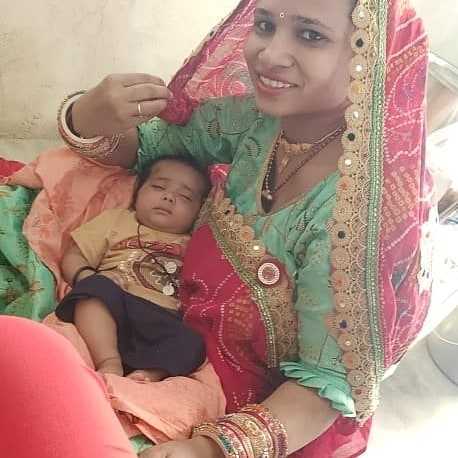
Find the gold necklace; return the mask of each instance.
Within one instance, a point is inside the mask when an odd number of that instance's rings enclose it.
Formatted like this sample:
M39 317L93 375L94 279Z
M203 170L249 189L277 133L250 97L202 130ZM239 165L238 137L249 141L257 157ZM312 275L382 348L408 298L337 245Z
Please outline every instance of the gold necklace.
M341 130L341 126L340 126L332 131L324 135L323 137L312 143L291 143L286 139L285 132L282 130L280 134L280 142L279 149L281 152L282 157L279 165L279 170L281 175L288 166L290 161L294 157L299 156L308 153L314 147L321 144L331 137L337 132Z
M332 142L344 133L344 127L342 126L324 137L321 141L313 144L310 149L308 154L300 162L290 173L277 184L273 185L274 177L273 168L281 142L282 134L281 132L277 140L267 168L267 172L263 184L263 190L261 194L264 201L264 208L271 208L275 193L279 191L282 187L286 185L291 178L305 165Z

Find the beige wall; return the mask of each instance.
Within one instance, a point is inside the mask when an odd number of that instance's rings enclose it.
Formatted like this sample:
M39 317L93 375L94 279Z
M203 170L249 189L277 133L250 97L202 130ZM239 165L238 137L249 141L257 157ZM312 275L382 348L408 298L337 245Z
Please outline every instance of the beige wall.
M458 68L458 47L457 42L458 20L458 0L412 0L412 5L413 3L424 20L430 37L431 49L443 59L448 61Z
M40 149L56 143L55 126L55 114L59 103L66 94L78 89L91 87L107 74L118 72L148 72L168 79L183 60L213 26L237 4L237 0L56 0L0 0L0 154L21 159L31 157Z

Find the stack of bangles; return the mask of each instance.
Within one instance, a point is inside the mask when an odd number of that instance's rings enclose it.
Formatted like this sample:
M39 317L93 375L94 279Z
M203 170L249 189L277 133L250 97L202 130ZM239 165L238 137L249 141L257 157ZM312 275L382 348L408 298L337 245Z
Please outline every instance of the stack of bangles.
M109 158L119 145L121 134L116 134L110 137L100 136L87 139L79 137L72 131L71 112L72 107L75 102L86 91L79 91L68 96L62 103L59 109L57 118L58 124L58 131L64 141L70 149L83 156L92 159L105 159Z
M226 458L283 458L288 456L288 447L286 429L265 405L251 404L243 408L240 412L224 416L215 423L204 423L194 428L193 436L205 436L216 442Z

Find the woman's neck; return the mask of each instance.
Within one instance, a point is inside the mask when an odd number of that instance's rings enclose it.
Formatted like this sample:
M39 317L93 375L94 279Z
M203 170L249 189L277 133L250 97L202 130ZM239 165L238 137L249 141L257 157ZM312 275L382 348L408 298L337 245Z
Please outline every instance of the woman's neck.
M312 143L317 141L324 136L343 125L344 121L344 108L332 112L318 113L290 116L282 118L281 123L282 130L283 130L288 141L295 143Z

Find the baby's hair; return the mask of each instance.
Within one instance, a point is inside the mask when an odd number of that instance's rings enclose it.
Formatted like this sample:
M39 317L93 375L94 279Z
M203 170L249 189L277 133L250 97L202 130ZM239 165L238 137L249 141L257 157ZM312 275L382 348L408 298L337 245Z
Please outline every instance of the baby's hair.
M139 191L148 179L155 166L164 161L174 162L186 165L193 169L202 177L204 184L204 189L202 199L205 199L209 194L211 187L211 183L209 175L207 171L198 161L188 154L171 154L161 156L151 161L137 176L132 202L132 208L135 204Z

